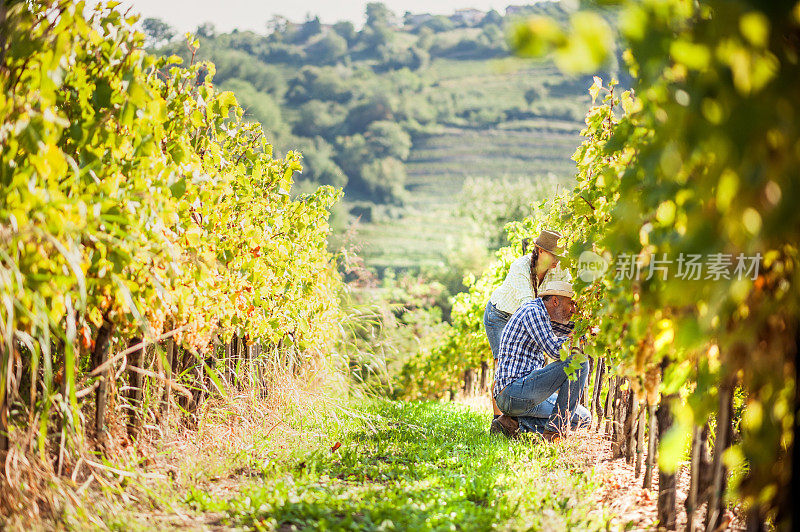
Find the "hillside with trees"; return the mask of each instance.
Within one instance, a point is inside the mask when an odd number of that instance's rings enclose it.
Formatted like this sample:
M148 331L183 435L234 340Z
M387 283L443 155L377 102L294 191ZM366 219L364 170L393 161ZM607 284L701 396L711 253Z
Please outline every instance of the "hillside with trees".
M196 33L201 45L194 59L214 61L214 81L220 88L234 91L248 118L262 123L266 137L280 155L294 149L303 153L303 172L297 183L301 192L323 184L344 188L345 200L334 212L332 224L339 235L357 219L357 234L367 266L382 274L387 269L417 272L446 266L460 248L488 244L494 249L504 242L485 238L486 228L475 225L468 199L472 189L494 183L518 184L514 191L530 197L534 192L518 186L521 181L536 183L536 189L570 183L572 163L570 159L589 101L586 93L591 77L565 75L548 59L525 61L512 57L506 38L513 23L533 14L566 20L570 14L558 3L543 2L525 8L510 6L505 13L461 9L449 16L407 13L401 17L380 3L368 3L362 29L346 21L327 26L315 16L298 23L277 16L266 22L263 34L244 30L218 34L211 23L198 26ZM192 60L183 40L163 21L148 18L142 23L153 51ZM616 76L615 62L607 67ZM466 202L461 192L467 184Z

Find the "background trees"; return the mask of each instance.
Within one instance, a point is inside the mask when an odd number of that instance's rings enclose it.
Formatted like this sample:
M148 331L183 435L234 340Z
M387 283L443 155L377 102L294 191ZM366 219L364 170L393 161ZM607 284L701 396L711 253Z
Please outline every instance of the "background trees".
M142 27L145 34L148 38L148 45L152 47L160 46L171 40L176 35L176 31L167 23L157 18L145 18L142 22Z
M456 16L406 16L402 28L397 17L383 4L375 1L367 6L365 27L358 31L347 21L325 26L315 16L298 23L277 16L267 23L267 35L246 31L219 33L209 26L200 29L203 45L197 52L199 58L215 62L217 83L240 89L242 102L250 114L264 125L279 153L296 148L295 140L303 136L303 146L315 145L318 136L335 149L337 164L345 174L348 191L375 203L400 203L404 185L369 188L361 178L361 168L378 155L372 154L358 166L344 162L349 137L357 134L376 141L384 132L367 131L375 121L392 121L410 137L424 138L442 126L489 128L510 120L524 120L532 117L555 118L578 122L585 112L575 101L584 89L583 85L553 92L555 96L528 98L533 107L524 110L519 102L525 86L504 88L512 96L508 101L493 99L491 87L478 94L473 87L447 81L447 71L430 70L441 61L453 61L456 68L462 60L467 68L509 53L505 38L505 19L496 12L488 13L479 23L470 25ZM190 53L182 43L168 41L169 27L161 21L147 21L148 42L161 54L175 54L188 61ZM392 157L406 166L406 137L389 136L383 142L401 141ZM291 129L291 136L281 132L274 107L281 106L280 120ZM530 9L565 17L557 8L539 6ZM396 162L374 165L373 170L397 167ZM407 169L388 173L397 176L408 174ZM251 88L233 80L244 80ZM308 175L322 175L309 170ZM381 152L393 151L384 146Z

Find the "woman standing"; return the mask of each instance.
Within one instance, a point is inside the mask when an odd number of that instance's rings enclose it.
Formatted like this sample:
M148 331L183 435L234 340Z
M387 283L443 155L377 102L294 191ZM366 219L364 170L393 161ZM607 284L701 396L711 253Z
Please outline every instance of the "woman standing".
M495 290L486 306L483 319L486 332L495 363L499 354L500 341L503 329L511 316L524 301L538 297L538 291L545 281L572 281L570 273L558 266L563 250L557 247L558 240L562 235L558 232L545 229L534 242L532 253L526 254L513 262L503 283ZM492 404L495 417L501 414L492 396ZM554 331L558 334L565 334L569 331Z

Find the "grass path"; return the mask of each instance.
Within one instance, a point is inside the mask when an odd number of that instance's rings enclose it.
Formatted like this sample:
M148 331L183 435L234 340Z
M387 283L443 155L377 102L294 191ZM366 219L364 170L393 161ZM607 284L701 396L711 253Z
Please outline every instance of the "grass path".
M487 434L487 416L458 405L435 403L374 403L364 410L365 420L351 419L345 427L329 428L330 440L321 439L317 448L296 450L288 460L272 462L230 497L222 499L202 489L192 489L186 501L196 509L222 515L221 524L249 528L291 530L398 530L579 529L604 528L605 516L595 508L590 495L595 486L580 464L566 462L555 446L522 441L513 443Z
M283 420L254 413L228 411L227 419L208 415L203 428L159 445L150 459L131 469L122 482L110 482L99 491L97 484L69 506L53 528L79 530L496 530L583 530L618 529L622 523L616 513L632 510L607 497L608 473L597 473L606 464L587 458L586 447L598 446L579 434L566 442L551 444L530 438L513 441L487 434L490 415L463 404L380 401L308 408L304 412L282 409Z
M338 411L337 420L324 415L297 415L289 422L298 438L287 440L266 428L256 437L255 449L268 449L266 453L255 451L187 461L195 468L183 466L179 482L151 485L137 494L138 505L101 517L111 529L300 530L604 530L611 517L593 495L598 488L588 464L569 451L570 442L553 445L528 439L512 442L487 433L489 415L458 404L376 401Z

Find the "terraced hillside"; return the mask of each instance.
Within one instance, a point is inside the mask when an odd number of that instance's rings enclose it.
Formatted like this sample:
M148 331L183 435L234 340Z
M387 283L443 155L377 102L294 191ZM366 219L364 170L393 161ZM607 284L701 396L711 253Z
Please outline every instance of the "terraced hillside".
M530 130L508 129L449 129L442 134L419 139L414 143L412 153L406 165L409 176L407 188L411 194L410 203L416 205L441 202L450 203L456 199L452 194L459 192L466 177L498 177L503 176L533 178L551 173L560 176L568 176L573 166L570 157L579 141L578 126L574 123L560 123L561 129L553 132L553 125L541 120L541 126Z
M368 265L380 270L385 268L404 269L445 264L449 253L475 235L469 222L458 215L459 195L467 178L518 178L535 179L552 174L565 183L570 181L574 165L571 156L581 141L579 133L582 123L577 119L588 106L588 98L580 80L565 80L547 63L524 63L514 60L510 69L508 60L499 62L445 62L432 65L430 75L441 77L426 90L440 92L454 99L457 105L474 105L478 111L482 102L490 112L501 108L525 108L524 92L537 80L556 81L560 90L551 90L546 99L531 106L533 115L539 108L541 116L506 121L490 127L446 127L435 134L416 137L406 164L408 196L404 208L390 216L378 216L361 226L359 233L364 245L362 253ZM543 115L548 108L563 114L564 109L572 110L572 117Z

